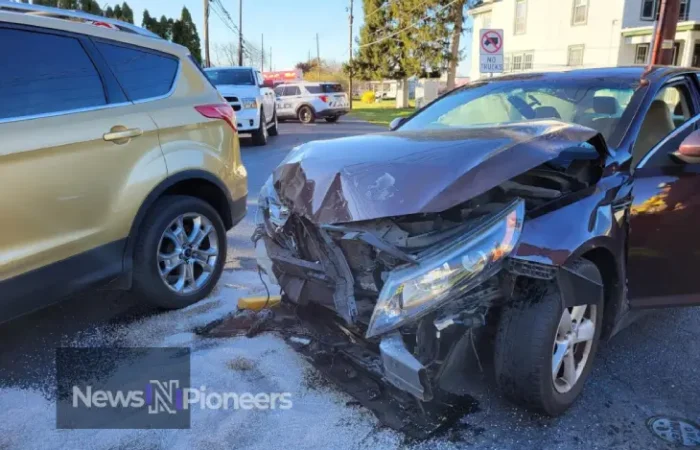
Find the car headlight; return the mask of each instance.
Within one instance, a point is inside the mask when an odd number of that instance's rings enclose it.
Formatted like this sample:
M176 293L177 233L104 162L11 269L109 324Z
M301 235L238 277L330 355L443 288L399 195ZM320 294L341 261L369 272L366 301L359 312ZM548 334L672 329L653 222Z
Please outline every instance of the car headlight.
M396 270L390 273L379 295L366 335L369 338L391 331L410 322L415 321L466 293L500 270L503 260L513 251L519 240L521 234L525 212L524 201L518 199L498 214L457 240L433 250L419 259L418 265Z
M257 109L258 105L257 100L254 98L245 98L241 99L242 108L245 109Z

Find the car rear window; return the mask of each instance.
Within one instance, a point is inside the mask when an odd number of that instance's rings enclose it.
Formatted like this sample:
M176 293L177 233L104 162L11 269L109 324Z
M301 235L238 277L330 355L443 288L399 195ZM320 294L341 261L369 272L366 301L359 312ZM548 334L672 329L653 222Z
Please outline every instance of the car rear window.
M247 85L254 86L258 84L251 69L207 69L205 72L208 77L214 85L218 86L223 85Z
M145 50L139 50L134 48L100 42L96 42L96 46L104 57L129 99L134 101L163 96L172 89L178 70L178 59L166 55Z
M342 85L337 83L335 84L330 84L308 85L306 87L307 91L312 94L336 93L340 93L344 92Z
M102 106L106 104L104 89L99 74L91 60L78 40L70 37L19 30L0 28L0 56L0 120Z

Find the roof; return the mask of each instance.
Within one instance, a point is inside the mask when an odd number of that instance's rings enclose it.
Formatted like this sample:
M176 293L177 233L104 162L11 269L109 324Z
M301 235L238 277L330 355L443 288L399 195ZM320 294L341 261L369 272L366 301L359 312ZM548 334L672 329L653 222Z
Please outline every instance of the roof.
M150 31L132 24L117 20L87 13L81 11L69 10L45 6L12 2L0 0L0 11L4 11L65 20L82 22L91 24L98 23L108 24L120 31L132 33L153 38L162 39L160 36Z
M215 67L209 67L204 69L205 71L216 70L234 70L232 69L239 70L247 69L250 70L255 70L255 68L254 67L246 66L219 66Z
M67 10L36 5L11 2L0 0L0 22L6 22L23 25L70 32L105 39L112 40L165 52L184 58L190 56L190 51L185 47L166 40L143 28L124 22L78 11Z
M644 76L651 81L677 74L700 71L698 69L672 66L653 66L645 76L647 70L647 66L627 66L625 67L589 68L550 72L526 72L514 74L509 74L493 78L478 80L481 81L508 81L531 80L536 79L557 81L558 80L583 80L588 79L603 78L607 79L614 78L630 80L639 80Z

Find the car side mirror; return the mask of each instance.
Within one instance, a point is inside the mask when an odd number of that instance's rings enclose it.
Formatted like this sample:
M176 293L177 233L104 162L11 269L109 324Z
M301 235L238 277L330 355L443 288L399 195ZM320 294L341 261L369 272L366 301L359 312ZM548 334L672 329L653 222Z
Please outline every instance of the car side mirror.
M406 119L405 117L397 117L391 121L389 125L389 129L393 131L394 130L396 129L404 123Z
M688 164L700 164L700 130L696 130L683 140L678 151L672 153L673 158L680 162Z

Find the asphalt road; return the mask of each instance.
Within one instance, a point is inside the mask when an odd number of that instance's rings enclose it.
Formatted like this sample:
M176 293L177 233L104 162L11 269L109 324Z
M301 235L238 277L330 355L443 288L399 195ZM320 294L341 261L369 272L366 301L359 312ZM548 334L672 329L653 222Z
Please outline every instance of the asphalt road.
M700 423L700 308L688 308L653 312L606 343L602 344L591 376L581 399L564 417L553 419L536 415L510 405L497 394L488 370L481 381L474 384L474 395L479 401L479 411L466 416L460 422L429 442L406 442L404 446L423 448L617 448L641 449L674 448L650 433L645 422L653 416L666 415ZM0 327L0 387L28 387L36 389L51 389L45 381L53 376L53 350L56 346L80 343L101 327L116 326L159 313L153 309L137 304L127 294L98 291L78 295L59 304ZM373 125L341 120L338 124L319 123L309 126L292 123L280 124L280 136L273 138L267 147L253 147L244 139L242 152L249 176L249 213L245 220L228 234L229 254L227 269L245 268L253 264L251 238L257 193L271 171L295 145L311 140L332 138L381 130Z

